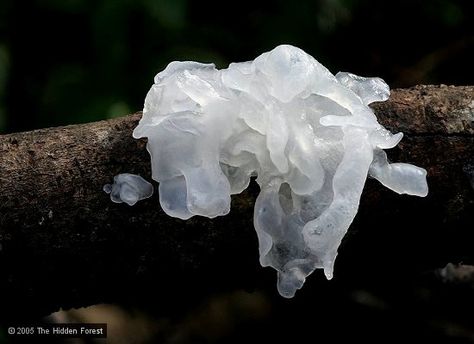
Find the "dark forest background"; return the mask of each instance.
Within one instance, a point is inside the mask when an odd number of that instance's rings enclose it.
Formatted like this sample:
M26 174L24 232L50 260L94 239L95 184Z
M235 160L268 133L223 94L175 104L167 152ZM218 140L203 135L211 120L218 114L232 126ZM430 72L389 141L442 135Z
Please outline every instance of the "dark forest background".
M360 0L240 1L222 2L179 0L40 0L32 1L0 0L0 133L92 121L122 115L142 109L144 98L155 74L173 60L195 60L216 63L218 67L225 67L229 62L249 60L279 44L286 43L296 45L314 56L334 73L341 70L361 75L383 77L392 87L406 87L421 83L430 84L473 84L474 38L473 1L421 0L382 1Z

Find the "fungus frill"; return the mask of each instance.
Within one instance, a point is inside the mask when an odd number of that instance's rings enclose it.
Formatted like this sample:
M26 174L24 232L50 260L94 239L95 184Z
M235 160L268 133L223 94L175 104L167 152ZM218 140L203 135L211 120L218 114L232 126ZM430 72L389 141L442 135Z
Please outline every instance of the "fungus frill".
M306 277L318 268L323 268L327 278L331 278L338 247L356 214L362 190L368 174L396 192L420 196L427 196L426 170L404 163L390 164L383 149L395 147L402 138L402 133L393 135L379 124L368 104L389 98L389 87L381 78L364 78L348 73L332 74L312 57L300 49L289 45L281 45L249 62L230 64L227 69L217 70L214 65L194 62L173 62L157 75L145 101L142 119L132 135L136 138L148 137L147 146L151 156L152 176L159 184L160 204L168 215L184 219L197 215L213 218L230 212L230 196L242 192L254 175L261 189L255 205L254 222L258 237L261 265L274 267L278 272L278 290L283 297L292 297L303 284Z

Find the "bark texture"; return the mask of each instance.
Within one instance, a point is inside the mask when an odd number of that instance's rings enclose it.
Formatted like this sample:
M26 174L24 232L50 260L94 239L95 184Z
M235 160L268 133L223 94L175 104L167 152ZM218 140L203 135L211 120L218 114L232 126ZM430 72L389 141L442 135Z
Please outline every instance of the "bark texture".
M261 269L258 264L257 239L252 225L253 205L259 187L252 184L249 190L233 198L231 214L216 219L194 218L184 221L168 217L160 208L157 195L132 207L122 204L114 204L102 190L104 184L111 183L114 175L125 172L140 174L149 179L150 173L149 157L143 140L134 140L130 134L142 115L136 114L107 121L38 130L0 136L0 316L4 318L21 317L33 317L63 308L84 306L100 302L142 303L147 305L166 304L195 293L239 287L276 289L273 270ZM380 123L394 132L403 131L405 136L400 145L388 153L393 161L412 163L427 169L430 192L427 198L399 196L371 179L367 182L357 217L339 250L334 281L325 282L321 274L314 274L300 293L317 290L318 284L343 283L350 288L374 285L389 291L400 286L401 280L409 280L450 263L473 264L474 195L474 87L418 86L413 88L394 90L389 101L373 105Z

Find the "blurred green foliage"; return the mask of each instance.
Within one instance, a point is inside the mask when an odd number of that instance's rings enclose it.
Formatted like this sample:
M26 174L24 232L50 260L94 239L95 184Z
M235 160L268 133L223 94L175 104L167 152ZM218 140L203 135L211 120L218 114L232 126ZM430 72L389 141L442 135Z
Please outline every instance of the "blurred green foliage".
M249 60L281 43L289 43L301 47L335 72L345 70L364 75L376 75L385 78L391 86L408 86L419 83L473 84L472 62L474 58L473 1L424 0L378 1L364 0L236 1L228 3L207 1L175 0L0 0L0 133L90 121L118 116L140 110L154 75L173 60L196 60L215 63L221 68L233 61Z

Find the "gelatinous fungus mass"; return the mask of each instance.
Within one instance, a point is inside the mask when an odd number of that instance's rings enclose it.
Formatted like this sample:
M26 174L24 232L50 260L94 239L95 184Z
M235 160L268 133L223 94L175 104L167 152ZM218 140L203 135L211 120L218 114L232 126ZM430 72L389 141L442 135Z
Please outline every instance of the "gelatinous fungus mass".
M103 186L103 191L109 194L112 201L116 203L126 203L131 206L132 206L141 200L151 197L153 193L153 186L139 175L129 174L128 172L114 176L114 184L107 184Z
M281 45L249 62L231 63L227 69L217 70L214 65L194 62L171 62L164 71L157 74L145 101L142 119L132 135L136 138L148 137L148 149L151 155L152 177L159 182L160 204L168 215L184 219L199 215L211 218L227 214L230 209L230 196L241 192L248 186L250 177L256 175L261 191L255 203L254 224L258 236L261 265L274 267L278 272L278 290L283 297L292 297L303 284L306 277L318 268L323 268L328 279L332 278L337 249L356 214L361 194L367 175L374 177L387 187L397 192L420 196L427 196L426 170L411 165L400 163L390 164L383 149L393 148L402 138L402 133L393 135L379 124L368 104L389 98L389 87L381 78L364 78L348 73L332 74L312 57L300 49L289 45Z

